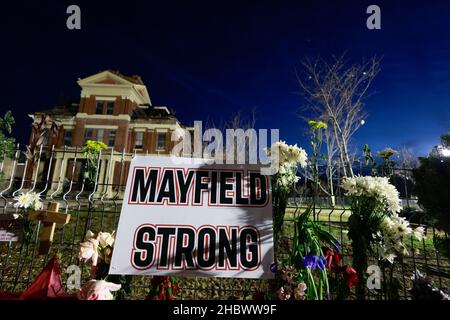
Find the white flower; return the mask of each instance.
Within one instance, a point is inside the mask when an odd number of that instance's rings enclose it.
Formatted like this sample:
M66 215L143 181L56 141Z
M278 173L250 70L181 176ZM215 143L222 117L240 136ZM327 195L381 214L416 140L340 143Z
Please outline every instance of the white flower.
M421 241L426 238L425 233L425 231L424 227L420 226L413 230L413 233L414 237L420 241Z
M283 141L279 141L270 146L272 147L266 150L267 155L271 157L273 162L276 160L276 156L278 153L278 164L279 164L277 176L277 183L280 187L284 189L288 189L300 179L297 175L297 170L298 166L305 167L307 164L307 155L304 149L300 148L296 145L288 145Z
M16 202L14 205L15 208L23 208L25 209L32 208L35 210L41 210L43 206L43 205L38 194L34 192L31 193L29 192L25 193L21 193L18 197L13 198Z
M79 300L113 300L114 298L111 292L118 291L121 287L121 285L105 281L106 280L91 280L85 284L81 289L77 295Z
M304 168L307 164L307 154L304 149L300 148L296 145L288 145L283 141L278 141L273 144L270 148L265 151L269 157L278 151L279 161L280 166L287 165L299 165Z
M95 266L97 265L98 257L99 257L98 250L99 241L93 238L90 239L80 244L79 253L79 258L80 260L84 260L85 264L88 260L92 259L92 265Z
M424 239L424 228L420 226L414 229L410 225L409 221L405 218L401 217L397 214L393 214L392 216L385 217L380 224L378 234L373 235L375 240L377 241L376 246L379 257L392 263L399 254L404 255L410 255L403 240L405 236L411 236L419 240Z
M391 263L391 264L393 263L395 258L398 257L393 253L391 253L384 257L384 259L385 259Z
M99 233L97 238L101 247L104 248L108 246L112 247L114 243L115 239L114 238L114 232L111 234L107 232L99 232Z
M31 199L34 203L39 202L40 202L40 197L37 193L33 192L34 193L29 193L29 195Z
M43 208L43 203L41 201L37 200L36 202L35 200L34 206L34 210L39 211L37 210L42 210Z
M351 178L346 178L343 180L342 187L346 192L346 196L352 196L357 197L361 196L374 198L385 206L387 210L393 213L398 212L401 210L399 195L397 190L389 181L387 177L356 176Z
M16 202L14 205L14 207L19 208L24 208L26 209L32 206L33 205L33 201L31 195L28 193L21 193L18 197L13 198Z
M86 233L85 238L84 238L86 241L90 239L95 238L95 234L90 230L89 229Z
M112 249L115 239L114 230L112 233L104 232L100 232L96 235L90 230L88 230L84 238L84 242L80 243L79 256L80 260L84 260L86 262L92 258L92 265L96 267L98 259L102 260L109 264L111 259Z

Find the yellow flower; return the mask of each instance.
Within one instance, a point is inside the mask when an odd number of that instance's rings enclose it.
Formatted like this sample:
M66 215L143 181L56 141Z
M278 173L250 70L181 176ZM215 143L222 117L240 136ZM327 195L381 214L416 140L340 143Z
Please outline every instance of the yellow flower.
M83 151L85 156L89 154L97 154L102 150L103 150L107 149L107 145L104 143L100 141L87 140L84 146L83 147Z
M307 122L310 127L311 132L312 131L316 131L318 129L327 129L328 127L329 126L325 123L321 121L315 121L311 120Z

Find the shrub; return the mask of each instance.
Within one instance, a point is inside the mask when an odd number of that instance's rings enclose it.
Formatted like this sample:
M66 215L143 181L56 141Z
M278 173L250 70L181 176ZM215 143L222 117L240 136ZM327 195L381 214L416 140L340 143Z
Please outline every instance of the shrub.
M426 158L420 158L420 166L412 171L415 182L413 193L418 196L418 203L426 210L430 217L436 220L436 226L444 230L449 233L450 231L450 157L435 157L431 156Z

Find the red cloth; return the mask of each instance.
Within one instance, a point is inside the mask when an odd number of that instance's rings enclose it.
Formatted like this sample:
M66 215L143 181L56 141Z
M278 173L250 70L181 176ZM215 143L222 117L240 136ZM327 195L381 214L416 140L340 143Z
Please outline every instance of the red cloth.
M34 280L28 288L28 289L21 293L0 293L0 300L36 300L59 299L77 299L75 295L67 294L64 289L61 278L61 272L58 259L54 256L48 263L39 275Z

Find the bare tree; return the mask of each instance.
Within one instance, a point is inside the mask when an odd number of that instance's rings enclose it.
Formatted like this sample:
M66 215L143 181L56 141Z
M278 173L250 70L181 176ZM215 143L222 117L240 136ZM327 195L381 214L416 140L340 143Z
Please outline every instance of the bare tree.
M327 123L332 134L338 151L338 155L345 176L353 176L352 160L349 149L350 140L354 133L359 129L367 115L364 109L364 101L368 93L369 88L379 71L380 60L376 57L354 64L349 64L343 56L333 58L331 63L320 57L314 60L306 59L302 64L304 71L301 75L297 74L298 83L307 102L304 111L312 112L313 116Z
M406 147L402 147L400 150L398 155L399 159L399 164L400 164L402 168L408 169L412 169L416 168L419 164L419 160L418 159L414 154L411 149Z
M325 173L327 180L327 184L322 184L320 179L316 177L310 161L310 164L310 165L306 167L302 174L305 179L315 183L320 191L328 196L334 196L334 186L333 177L336 171L336 156L337 150L334 137L328 129L324 129L317 132L320 136L321 141L318 152L317 159L319 166L317 174L321 175ZM309 122L310 118L305 116L298 115L307 122ZM305 128L305 135L310 135L312 131ZM323 143L325 143L325 152L323 152ZM299 193L301 188L296 188ZM322 119L316 119L325 123ZM319 169L325 167L324 171ZM308 156L308 159L311 160L311 156Z
M327 129L324 133L324 139L326 146L325 162L326 168L326 174L328 183L329 195L332 199L332 203L334 206L334 182L333 178L335 174L336 170L336 155L338 152L336 145L336 139L331 130Z
M205 131L209 129L218 129L224 134L226 134L227 130L242 130L245 132L249 129L254 129L256 122L256 108L253 108L248 116L244 116L243 113L239 111L231 116L229 120L225 121L222 118L219 122L219 125L216 125L213 119L209 118L206 122L204 129ZM250 142L249 137L245 137L245 140L243 144L238 143L238 140L236 136L232 136L233 141L226 141L230 144L235 144L231 151L234 152L227 157L231 157L234 161L238 161L238 155L244 155L245 162L249 164L249 160L250 152L249 154ZM214 157L218 158L222 157L224 161L227 156L228 150L226 149L226 145L222 145L222 151L214 150ZM204 141L204 148L209 144ZM224 136L221 138L225 138Z
M241 129L246 132L249 129L254 129L256 122L256 108L253 108L249 117L244 117L240 111L233 115L230 121L226 123L223 131L226 132L226 129L230 129L235 130ZM249 164L249 153L250 149L249 142L250 144L249 137L246 137L243 144L239 144L237 138L233 137L234 140L233 143L235 147L234 154L232 157L236 162L238 159L238 154L245 154L245 162Z
M40 121L33 123L32 128L31 143L25 147L27 149L24 153L27 159L31 162L36 161L39 155L38 151L41 146L44 146L45 138L49 139L49 138L57 136L59 128L59 126L56 121L52 119L51 115L47 114L41 116Z

